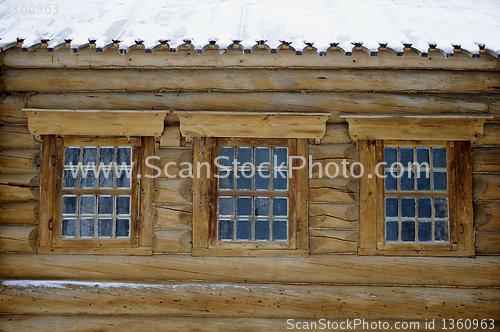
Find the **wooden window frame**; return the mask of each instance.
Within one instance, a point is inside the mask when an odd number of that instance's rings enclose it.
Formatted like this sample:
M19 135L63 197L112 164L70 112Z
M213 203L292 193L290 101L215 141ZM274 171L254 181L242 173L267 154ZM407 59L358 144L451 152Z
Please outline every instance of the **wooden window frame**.
M194 155L193 208L193 256L299 256L304 257L309 255L308 242L308 171L307 166L299 170L294 170L289 181L289 241L282 243L248 241L240 243L233 241L226 243L217 240L217 194L218 188L217 179L214 175L215 169L214 160L217 155L218 141L235 146L276 146L272 139L222 139L206 137L195 137L194 142ZM307 139L287 139L290 156L294 155L308 157L308 144ZM210 175L205 167L197 168L198 163L210 163ZM283 146L280 140L279 146Z
M421 256L442 256L473 257L475 253L474 244L472 197L472 176L471 141L416 141L364 140L358 142L360 161L366 170L360 180L360 225L360 236L358 254L363 255ZM384 179L374 176L373 172L377 164L384 161L383 151L384 143L393 146L446 146L448 161L448 190L450 239L450 243L427 243L419 242L397 243L385 243L385 202ZM379 169L379 174L383 174L383 169ZM418 197L412 193L412 197Z
M142 166L145 158L154 154L154 137L149 136L145 137L74 137L70 136L60 137L53 135L43 135L42 156L42 169L40 231L40 241L37 253L48 254L106 254L129 255L152 255L153 227L153 186L152 169ZM124 239L120 238L104 239L99 238L93 239L65 239L61 237L62 181L62 172L64 153L64 146L68 144L82 146L133 146L133 175L132 188L129 192L132 196L131 217L131 227L130 238ZM77 189L90 194L95 194L105 192L101 189Z

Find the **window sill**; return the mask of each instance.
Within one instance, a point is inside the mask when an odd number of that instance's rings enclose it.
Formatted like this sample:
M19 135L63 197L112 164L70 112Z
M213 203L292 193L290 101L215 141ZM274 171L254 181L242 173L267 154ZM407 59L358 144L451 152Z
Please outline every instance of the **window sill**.
M134 256L152 255L153 251L150 247L126 248L104 248L100 247L94 248L67 248L60 247L56 248L48 247L39 247L36 254L62 254L85 255L91 254L104 255L115 255Z
M386 250L370 249L358 248L358 255L363 256L403 256L438 257L469 257L473 258L475 254L475 250L450 250L446 251L434 250L428 250L410 249L406 250L402 249L392 250Z
M213 256L214 257L309 257L309 249L285 250L248 249L230 249L232 250L214 248L210 249L204 248L193 248L192 252L192 256L199 257Z

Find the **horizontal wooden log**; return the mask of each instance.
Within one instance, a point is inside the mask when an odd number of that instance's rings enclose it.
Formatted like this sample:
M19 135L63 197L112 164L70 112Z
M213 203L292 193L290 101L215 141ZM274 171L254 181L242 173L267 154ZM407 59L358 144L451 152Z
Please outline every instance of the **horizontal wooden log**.
M192 246L192 235L190 230L155 230L154 234L153 249L153 253L190 253Z
M37 49L36 52L24 52L19 48L11 48L4 54L3 63L6 67L27 68L89 68L98 69L121 68L136 68L169 69L173 67L192 67L221 68L234 67L238 68L259 67L287 68L291 67L346 68L424 69L481 70L495 71L500 69L499 60L488 54L483 54L477 59L463 53L456 53L452 59L447 58L440 54L431 51L427 57L423 57L411 51L406 51L403 56L397 57L391 52L387 50L380 50L375 58L363 51L353 51L351 56L346 57L344 53L333 50L321 57L315 52L297 57L293 51L280 50L276 53L254 51L250 54L237 53L229 51L220 55L218 51L204 50L201 55L196 55L193 51L172 53L167 49L156 50L152 53L146 54L143 48L131 50L124 56L114 49L97 54L94 48L83 49L76 54L66 49L54 52L49 52L44 48Z
M477 229L476 232L476 255L500 255L500 229Z
M35 141L33 135L29 131L27 127L23 125L10 126L0 126L0 147L7 148L14 148L18 149L29 148L40 148L40 143Z
M40 169L41 159L41 153L39 149L29 149L15 150L7 149L0 151L0 173L7 174L29 174L38 173Z
M155 221L154 226L155 230L187 230L191 229L192 225L192 204L187 204L185 205L176 205L172 206L164 205L156 205L154 215L155 213Z
M339 253L356 253L358 245L357 238L357 231L345 230L319 229L309 229L309 237L310 251L311 255L316 254Z
M3 225L0 228L0 252L24 252L31 253L35 251L37 246L38 238L38 226L34 226L28 225L24 226L18 225L7 226Z
M309 203L309 227L314 228L327 228L350 229L358 229L358 206L355 204L333 204Z
M359 174L359 167L355 165L352 167L353 173L351 173L351 167L357 160L342 158L328 158L324 159L312 160L309 164L309 170L310 178L316 179L319 178L352 178L352 174L356 175Z
M407 319L452 317L485 319L485 317L498 319L500 315L499 289L492 288L480 289L469 288L417 287L357 286L299 285L260 284L210 284L200 283L178 284L112 284L49 282L38 281L28 282L4 281L0 286L2 291L0 293L5 313L9 314L74 315L80 314L164 316L183 315L209 317L254 317L263 318L272 317L279 318L302 317L316 318L341 317L369 317L386 318L403 317Z
M25 104L27 99L27 95L23 94L15 94L13 95L9 95L0 100L0 123L11 124L27 124L27 119L26 115L21 112Z
M324 178L322 179L309 179L309 193L310 203L316 203L320 202L329 203L356 203L357 191L357 179L333 178Z
M24 201L37 200L40 198L39 181L39 175L35 174L15 175L7 175L3 174L5 175L0 175L0 201Z
M379 70L339 69L334 70L308 69L297 70L281 69L270 70L264 69L248 69L244 70L232 69L205 70L193 69L149 70L114 70L40 69L7 69L0 79L0 83L6 92L25 91L47 92L92 91L153 91L157 90L214 91L301 91L352 91L409 92L413 91L455 93L484 92L495 92L500 85L499 73L488 72L460 71L399 70L395 71Z
M155 156L161 158L156 161L155 165L161 169L160 179L167 177L167 173L165 171L165 166L169 164L166 170L168 172L168 176L173 176L178 177L181 175L188 175L188 163L194 166L193 163L193 150L189 148L162 148L156 151ZM181 170L185 170L182 174L178 174Z
M332 144L344 144L351 143L351 139L349 135L348 126L345 124L327 124L325 136L321 140L321 145ZM315 142L311 142L311 144L313 143Z
M474 172L493 172L500 173L500 147L496 148L474 148L472 151L472 166ZM500 146L500 139L498 142Z
M193 257L189 255L155 255L151 257L120 256L70 255L46 255L6 254L0 256L0 279L27 279L107 281L130 281L143 282L147 280L163 282L168 280L175 281L200 280L216 282L295 283L359 284L424 285L479 287L500 287L500 257L495 256L470 258L422 257L394 257L343 255L331 255L311 256L307 259L294 257L279 258L225 257ZM256 271L260 273L249 273Z
M155 179L154 184L155 191L154 192L154 203L161 204L166 204L170 205L192 203L192 179Z
M162 135L161 134L160 143L160 147L179 147L181 142L180 131L179 127L177 125L173 125L171 126L166 126Z
M34 224L38 223L39 213L39 202L33 201L29 202L8 202L0 203L0 224Z
M476 228L489 229L500 229L500 201L475 201L474 204L474 225Z
M284 112L331 112L329 122L346 122L338 116L345 113L362 114L378 114L382 108L386 114L434 114L451 113L482 114L489 113L493 115L495 120L500 120L500 96L496 94L406 94L323 92L300 93L294 92L254 92L250 93L196 92L143 92L111 93L96 92L92 93L38 94L32 96L28 99L26 107L35 108L71 108L75 105L82 109L164 109L194 111L247 111ZM167 121L178 121L176 115L167 115ZM335 143L350 143L350 138L346 141L338 141L335 137ZM323 141L328 143L328 131ZM343 133L341 137L347 139ZM494 106L498 102L498 107Z
M473 195L475 200L500 200L500 174L488 174L490 175L482 174L473 174L473 188L474 190Z
M357 159L357 148L356 144L323 144L319 145L309 145L309 154L313 161L329 159L343 158L352 159Z
M500 124L498 123L486 123L484 126L484 132L483 136L472 142L476 146L496 146L500 145Z

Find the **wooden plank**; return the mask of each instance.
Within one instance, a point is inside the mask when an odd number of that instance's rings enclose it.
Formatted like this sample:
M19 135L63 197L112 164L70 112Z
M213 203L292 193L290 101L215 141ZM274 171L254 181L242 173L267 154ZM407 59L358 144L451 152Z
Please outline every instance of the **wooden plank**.
M154 211L153 200L154 188L154 181L152 177L153 169L149 167L145 167L142 163L151 156L155 155L155 143L152 137L141 137L141 142L142 155L140 158L141 163L140 196L140 202L139 227L139 246L151 248L153 243Z
M27 100L27 94L14 94L12 95L8 95L0 99L0 123L17 124L27 124L27 119L26 115L21 113L21 111L25 104Z
M500 173L500 147L495 148L476 148L472 149L472 166L474 172L493 172ZM500 145L500 139L497 144Z
M387 284L389 275L391 285L424 285L482 287L500 287L500 257L495 256L470 258L422 257L391 257L347 255L331 255L311 256L307 259L290 257L280 258L265 258L259 259L244 257L193 257L189 255L156 255L148 257L78 255L45 255L8 254L0 256L0 275L1 279L74 280L97 281L133 281L141 283L145 280L162 282L166 280L186 282L186 280L202 280L212 282L298 283L356 284ZM248 271L262 271L256 274Z
M483 127L485 118L460 118L434 117L402 117L364 118L348 117L350 137L354 140L420 140L425 137L426 140L468 140L470 141L483 135Z
M39 181L39 176L36 174L26 174L24 175L0 175L0 201L23 201L37 200L40 198Z
M155 210L155 222L154 226L155 230L186 230L191 229L192 225L192 204L187 204L183 205L156 205Z
M54 195L56 183L54 171L56 164L57 152L56 143L56 139L54 135L48 135L43 137L42 159L42 163L40 191L40 234L39 249L43 250L46 248L50 250L52 246L52 227L51 223L54 219L54 206L57 204Z
M328 159L344 158L351 159L357 159L357 144L322 144L320 145L309 145L309 153L313 161Z
M1 285L0 296L4 304L4 310L6 314L72 315L81 314L84 307L87 315L111 315L176 316L187 315L197 317L272 317L279 318L302 317L363 317L392 318L396 315L408 319L419 319L423 316L431 318L452 317L485 319L485 317L498 319L500 311L500 303L496 300L500 295L500 290L494 288L478 289L472 288L418 287L299 285L257 284L208 284L202 283L170 284L112 284L49 282L45 285L39 281L29 282L4 281Z
M500 124L496 123L486 123L484 126L484 132L483 136L473 141L474 145L477 146L498 146L500 143Z
M180 147L181 138L180 131L179 127L176 125L170 125L165 127L164 131L160 138L160 147Z
M62 135L84 135L89 136L106 134L112 136L160 136L163 132L165 116L169 111L140 111L90 110L77 110L71 109L67 110L31 109L24 109L28 118L28 127L31 133L35 135L45 135L49 134Z
M474 225L476 228L491 229L500 229L500 201L478 201L474 203Z
M500 200L500 174L473 174L473 186L474 200Z
M291 181L296 185L295 199L297 227L296 232L296 248L300 250L308 250L310 246L309 245L309 188L308 167L307 164L304 168L297 170L294 175L296 179ZM297 139L296 155L305 157L309 155L309 146L306 139ZM295 166L295 167L299 167L299 162L297 159ZM290 213L290 217L294 216ZM292 148L289 153L292 153Z
M156 152L156 156L161 158L157 164L156 164L161 170L160 178L171 177L177 177L189 174L189 164L194 166L197 164L193 164L193 150L189 148L161 148ZM181 171L185 171L180 174L178 173ZM166 165L167 167L166 172L165 169Z
M322 179L309 179L309 198L311 202L340 203L355 203L357 200L357 195L356 191L357 185L357 180L353 179L337 178L324 178Z
M477 255L500 255L500 240L499 242L500 234L500 230L496 229L477 229L476 232L476 241L475 246Z
M351 139L349 135L348 126L344 124L327 124L326 128L326 132L324 136L321 141L321 145L330 144L344 144L351 143Z
M157 204L171 204L169 205L191 203L193 198L192 199L192 195L193 179L155 179L154 184L154 203Z
M12 202L0 203L0 224L37 224L39 219L39 210L40 206L39 202L33 201L28 202Z
M316 254L341 253L356 253L358 245L357 239L358 231L344 230L320 229L310 229L310 251L311 255Z
M204 167L200 167L199 170L196 166L196 172L194 177L192 191L193 203L193 248L199 248L204 249L208 248L209 242L209 228L211 213L210 214L211 195L210 182L209 180L213 169L209 171ZM193 164L197 165L208 162L212 166L212 149L215 142L209 138L195 138L193 144L194 148L193 153Z
M108 70L104 71L68 69L6 69L0 80L5 92L24 91L44 92L95 91L147 91L164 90L205 91L209 89L213 91L301 91L366 91L395 92L428 91L448 93L496 92L496 87L500 86L500 76L493 72L459 71L397 70L399 71L346 69L328 70L303 69L299 70L277 69L270 71L266 69L248 69L244 71L232 69L205 70L199 69L141 70Z
M0 150L0 173L7 174L31 174L39 172L41 160L40 159L40 149L23 149L21 150L11 149Z
M370 177L368 171L365 171L359 182L359 246L360 249L375 249L377 244L377 218L378 200L376 199L378 194L378 189L376 177ZM376 145L376 141L361 141L358 143L359 153L359 162L365 166L365 170L374 170L377 162Z
M6 126L0 126L0 147L5 148L14 148L18 149L29 148L40 148L40 143L35 141L33 136L29 131L27 127L23 125L10 125Z
M310 179L324 178L322 179L329 178L333 179L338 178L352 178L353 174L351 174L351 167L356 160L341 158L329 158L331 159L326 159L310 160L309 164L310 174ZM360 169L353 166L354 175L357 175L356 171Z
M50 109L61 108L71 108L75 105L82 109L142 109L146 110L157 109L180 109L190 111L293 112L330 112L329 122L340 123L347 122L338 114L378 114L382 108L386 114L489 114L494 116L493 120L500 121L500 95L496 94L433 94L423 93L415 94L336 92L254 92L250 93L242 92L176 92L109 92L36 94L28 98L26 107ZM335 135L334 143L349 143L351 138L346 138L345 134ZM178 122L177 116L168 114L167 121ZM328 142L328 136L324 136L324 143ZM340 137L345 141L337 141ZM496 102L499 106L494 107Z
M285 113L267 113L263 114L259 113L243 112L236 113L220 112L215 114L212 112L176 112L180 122L180 130L183 137L228 137L232 138L236 137L245 138L308 138L321 139L324 135L326 130L325 125L329 115L328 113L316 113L309 115L305 113L301 114Z
M190 253L192 246L192 234L191 230L155 230L154 234L153 249L153 253Z
M0 252L23 252L32 253L36 251L37 244L38 240L38 226L26 225L9 225L11 226L4 225L0 225Z
M455 206L453 206L454 202L450 199L450 205L455 212L456 221L455 225L450 224L450 240L454 243L455 232L458 243L458 250L473 251L474 247L473 205L473 194L471 148L471 142L454 142L453 160L448 165L456 164L456 173L452 175L450 181L456 182L456 186L450 185L450 193L454 192ZM456 227L457 232L452 227Z
M309 226L313 228L327 228L350 229L358 229L358 224L357 222L359 213L357 204L344 204L330 203L328 204L314 203L309 204Z

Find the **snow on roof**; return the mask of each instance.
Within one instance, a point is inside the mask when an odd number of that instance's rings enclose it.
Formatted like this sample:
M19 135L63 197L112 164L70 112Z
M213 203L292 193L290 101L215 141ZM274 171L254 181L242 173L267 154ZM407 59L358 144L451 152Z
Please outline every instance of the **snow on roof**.
M246 49L251 49L260 40L273 49L286 42L300 52L309 42L320 52L325 52L332 44L349 53L356 42L369 52L376 53L381 44L400 53L407 44L422 53L426 54L431 44L448 54L460 47L474 55L485 49L496 56L500 56L500 1L496 0L265 0L183 0L179 1L135 0L53 0L25 1L26 5L8 0L0 0L0 52L15 45L19 41L23 41L22 49L29 50L47 40L49 50L54 50L70 41L72 51L77 51L95 41L97 50L104 50L117 41L123 54L136 43L143 43L147 52L152 52L158 45L167 43L173 50L188 41L199 51L211 41L215 41L222 52L236 40Z

